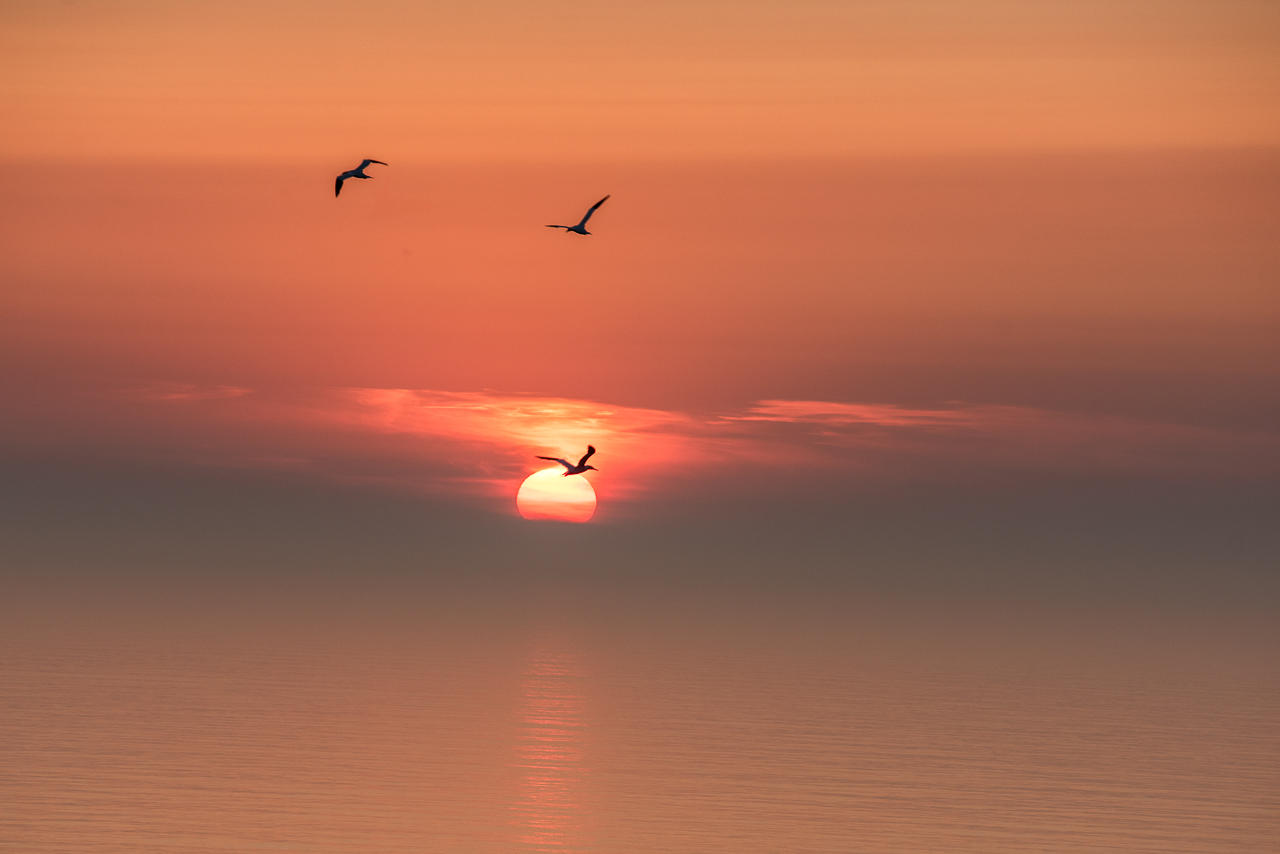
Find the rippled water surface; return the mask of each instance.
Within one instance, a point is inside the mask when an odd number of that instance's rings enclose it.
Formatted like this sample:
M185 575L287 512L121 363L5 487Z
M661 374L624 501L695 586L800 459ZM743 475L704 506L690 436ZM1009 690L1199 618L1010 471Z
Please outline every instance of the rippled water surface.
M1068 655L1062 649L987 654L1000 640L966 651L961 636L911 646L888 624L875 630L806 632L790 620L726 626L548 618L511 625L479 616L422 632L315 626L295 631L14 632L3 649L0 850L19 852L903 852L1273 852L1280 849L1277 810L1280 776L1274 671L1205 657L1187 663L1173 653Z

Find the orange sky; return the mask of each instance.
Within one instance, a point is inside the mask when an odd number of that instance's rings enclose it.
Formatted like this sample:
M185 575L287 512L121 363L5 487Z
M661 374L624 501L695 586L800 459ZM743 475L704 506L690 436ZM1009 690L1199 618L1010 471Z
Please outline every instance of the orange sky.
M1030 3L1019 0L719 0L568 4L481 0L464 4L387 0L368 2L162 2L155 0L17 0L3 6L3 98L9 130L0 156L323 161L373 149L387 162L721 158L843 156L870 153L1172 146L1272 145L1280 141L1280 122L1274 109L1280 57L1275 48L1280 9L1262 0L1088 0Z
M1039 399L1010 400L998 377L1009 370L1259 376L1273 372L1278 183L1272 156L1264 152L1212 152L786 164L553 167L390 166L332 199L332 168L32 165L9 175L3 238L12 286L5 297L9 347L29 348L42 370L121 371L130 381L165 380L261 387L272 384L522 391L635 405L684 408L797 396L924 402L962 398L1056 406L1073 399L1073 380L1060 376ZM541 227L577 215L605 192L613 192L584 239ZM927 382L959 369L971 379Z
M176 453L190 429L142 408L131 430L113 403L124 390L156 387L252 390L226 406L282 395L314 400L350 388L529 397L658 413L681 424L741 416L764 400L907 407L919 411L1008 406L1075 424L1073 413L1138 420L1149 429L1269 430L1275 425L1277 225L1277 6L1260 2L729 2L562 5L515 3L182 3L78 1L5 4L0 94L10 130L0 141L8 194L0 236L8 274L0 305L6 397L23 415L4 435L21 446L37 433L86 444L79 425L100 423ZM528 453L577 454L589 436L566 426L562 440L507 438L498 468L517 485ZM367 155L389 162L333 199L332 176ZM546 229L543 223L572 221L607 192L588 239ZM622 434L610 469L645 480L636 458L618 463ZM602 501L629 488L603 478ZM1027 453L1055 453L1031 439Z

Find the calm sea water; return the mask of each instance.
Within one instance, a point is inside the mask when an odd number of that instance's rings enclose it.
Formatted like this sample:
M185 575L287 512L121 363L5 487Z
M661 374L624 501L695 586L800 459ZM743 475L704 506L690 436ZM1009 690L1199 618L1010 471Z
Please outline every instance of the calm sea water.
M1280 752L1274 672L1247 639L1192 657L1157 643L1096 642L1076 656L1070 628L1050 644L992 632L979 621L928 637L889 618L868 626L854 616L814 630L800 608L774 619L660 619L661 614L580 620L571 609L514 620L479 611L387 627L367 608L355 616L273 629L234 623L142 630L121 621L69 630L13 629L0 652L3 668L0 850L18 852L633 852L1274 852L1280 849Z

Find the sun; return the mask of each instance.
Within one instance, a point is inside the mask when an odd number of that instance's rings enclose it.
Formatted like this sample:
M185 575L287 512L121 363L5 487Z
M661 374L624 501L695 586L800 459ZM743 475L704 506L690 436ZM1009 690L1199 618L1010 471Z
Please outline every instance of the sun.
M535 472L525 479L518 492L516 500L518 511L524 519L548 519L573 522L587 522L595 512L597 502L595 492L589 481L583 476L563 476L563 468L556 467Z

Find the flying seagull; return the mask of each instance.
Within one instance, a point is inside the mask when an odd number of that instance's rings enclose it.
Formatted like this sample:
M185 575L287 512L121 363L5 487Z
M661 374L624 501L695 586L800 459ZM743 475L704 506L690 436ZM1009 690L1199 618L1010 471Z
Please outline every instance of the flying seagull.
M567 469L562 476L578 475L582 474L587 470L598 470L593 466L586 464L587 460L597 451L593 446L588 445L587 453L580 459L576 465L572 464L564 459L544 456L538 456L536 458L558 462Z
M606 195L589 209L579 223L573 226L557 225L548 225L545 227L561 228L565 229L567 234L571 232L582 235L587 235L592 234L585 229L585 225L597 208L599 208L611 195Z
M351 178L368 179L373 178L363 173L370 164L389 165L383 162L371 159L364 159L358 168L343 172L336 178L335 191L335 198L339 195L342 189L344 181Z

